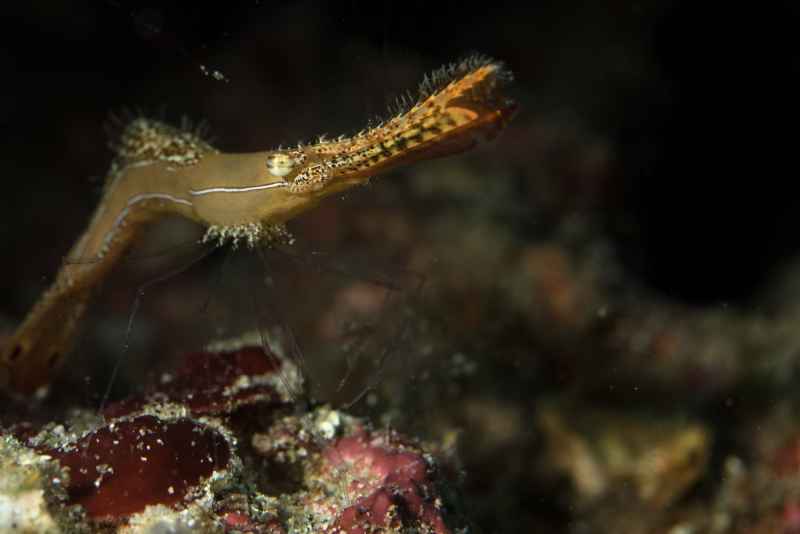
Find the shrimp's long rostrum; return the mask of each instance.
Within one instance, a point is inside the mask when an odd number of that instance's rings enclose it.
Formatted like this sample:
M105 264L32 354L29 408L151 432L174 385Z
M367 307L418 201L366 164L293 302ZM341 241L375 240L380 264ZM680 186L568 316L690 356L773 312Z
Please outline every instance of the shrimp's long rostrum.
M94 288L103 281L118 260L147 224L165 215L180 215L208 227L205 238L254 245L286 236L283 223L315 206L322 198L366 182L370 177L404 164L466 151L482 140L493 138L510 120L516 105L500 95L499 88L511 76L500 64L484 58L474 57L439 71L422 83L418 102L390 120L353 136L280 150L240 154L219 152L195 133L174 128L146 119L135 119L123 132L101 201L87 229L74 246L49 289L41 297L0 354L0 385L19 393L27 394L48 383L65 358Z

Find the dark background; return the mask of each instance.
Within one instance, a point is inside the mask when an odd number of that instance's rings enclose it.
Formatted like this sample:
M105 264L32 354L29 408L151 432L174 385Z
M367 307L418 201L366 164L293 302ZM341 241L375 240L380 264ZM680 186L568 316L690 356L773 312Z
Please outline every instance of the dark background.
M795 33L799 8L792 2L728 5L688 2L491 2L465 8L460 2L242 2L160 6L110 0L106 2L17 2L4 8L0 121L6 191L3 195L2 241L7 257L2 293L47 273L83 225L110 156L103 126L111 113L129 109L206 119L223 148L259 149L308 138L319 132L347 132L361 127L362 118L383 114L388 98L413 86L420 73L477 50L503 60L515 71L522 108L520 123L553 112L577 118L613 143L621 206L607 216L625 248L626 258L654 287L694 303L745 300L775 265L798 248L794 223L799 56ZM30 295L4 302L4 312L17 315L28 306ZM239 105L255 92L263 95L257 110ZM225 73L229 84L202 74L202 66ZM257 135L241 124L258 121Z
M510 91L520 103L520 113L497 144L479 150L477 158L505 164L521 199L539 195L535 157L545 143L565 162L560 200L515 219L516 230L534 240L538 225L555 211L593 214L638 285L699 310L725 303L751 312L755 295L800 249L796 220L797 131L800 59L796 35L800 14L797 2L725 4L712 2L492 2L466 8L462 2L239 2L165 7L125 2L41 2L7 6L2 20L0 106L2 181L6 189L0 197L0 235L5 259L0 270L0 317L9 326L19 321L45 285L93 211L110 159L108 125L111 114L146 113L176 123L183 116L207 121L220 149L235 151L258 150L360 129L367 118L384 115L394 96L414 87L424 73L476 50L505 61L517 77ZM559 125L605 146L602 188L570 180L571 139L559 143ZM487 531L493 531L493 513L551 508L549 484L532 491L522 475L513 479L516 500L502 487L507 502L491 501L478 504L479 520ZM471 466L473 500L495 469ZM552 524L567 523L571 507L563 503ZM369 193L346 205L357 211L371 202ZM124 325L131 302L123 298L119 306ZM203 73L221 71L224 81ZM543 141L541 123L552 133ZM530 393L524 383L512 392Z

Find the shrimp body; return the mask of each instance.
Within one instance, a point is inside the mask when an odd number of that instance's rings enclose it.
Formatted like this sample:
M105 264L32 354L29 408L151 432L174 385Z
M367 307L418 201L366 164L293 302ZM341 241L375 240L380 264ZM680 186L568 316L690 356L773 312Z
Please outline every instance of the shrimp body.
M512 118L516 105L499 94L499 86L511 76L501 65L486 58L474 57L439 71L422 83L419 101L386 122L351 136L286 149L248 153L221 153L194 132L175 128L140 117L127 126L115 148L116 154L103 195L87 229L73 247L50 288L39 299L0 354L0 387L27 395L48 384L68 352L95 287L101 283L148 224L166 215L179 215L207 227L206 239L252 246L280 239L289 239L283 224L317 205L324 198L367 182L371 177L406 164L469 150L482 140L494 138Z

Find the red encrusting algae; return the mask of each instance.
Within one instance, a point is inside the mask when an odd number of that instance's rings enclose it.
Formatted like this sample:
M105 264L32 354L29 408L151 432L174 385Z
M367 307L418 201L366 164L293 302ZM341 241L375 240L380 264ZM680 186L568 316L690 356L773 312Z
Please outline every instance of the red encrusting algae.
M61 474L44 481L44 492L50 494L50 512L65 530L80 529L89 532L125 527L126 532L152 532L147 525L165 525L197 531L280 533L295 531L358 534L380 531L448 533L440 489L443 482L433 458L414 442L393 431L373 431L365 422L323 406L298 416L289 391L299 391L302 380L293 363L242 340L227 344L225 350L188 354L181 368L141 395L110 404L100 415L86 414L62 425L49 425L37 431L34 425L19 422L15 442L21 451L37 452Z
M114 422L86 435L66 450L53 449L48 452L70 473L67 491L70 505L77 504L82 506L90 518L118 520L144 510L146 506L158 504L175 507L216 470L228 469L231 456L231 445L218 431L188 419L168 421L149 415L141 415L129 420Z

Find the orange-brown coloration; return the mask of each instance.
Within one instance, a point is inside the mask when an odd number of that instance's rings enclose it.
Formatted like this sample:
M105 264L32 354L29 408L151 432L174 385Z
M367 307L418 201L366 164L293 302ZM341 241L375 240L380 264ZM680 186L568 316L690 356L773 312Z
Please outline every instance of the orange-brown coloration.
M422 84L420 100L390 120L352 136L288 149L242 154L219 153L195 132L176 129L150 120L136 119L127 127L115 149L117 154L103 196L89 227L71 251L50 289L45 292L0 355L0 385L17 392L30 393L49 382L66 354L95 287L102 282L145 225L167 214L177 214L207 226L206 239L253 245L276 239L289 239L282 225L288 220L314 207L323 198L369 181L370 177L401 165L469 150L480 141L495 137L511 118L516 105L499 94L499 86L511 76L500 64L481 57L473 57L436 73Z

